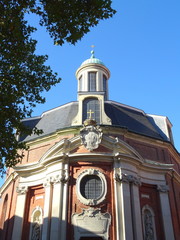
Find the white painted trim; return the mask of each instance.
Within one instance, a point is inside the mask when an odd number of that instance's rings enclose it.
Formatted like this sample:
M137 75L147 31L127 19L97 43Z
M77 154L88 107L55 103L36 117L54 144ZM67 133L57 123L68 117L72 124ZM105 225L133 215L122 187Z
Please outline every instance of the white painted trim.
M161 192L160 190L160 197L161 207L163 223L164 228L165 240L174 240L174 234L172 222L171 212L169 202L168 191L166 192Z

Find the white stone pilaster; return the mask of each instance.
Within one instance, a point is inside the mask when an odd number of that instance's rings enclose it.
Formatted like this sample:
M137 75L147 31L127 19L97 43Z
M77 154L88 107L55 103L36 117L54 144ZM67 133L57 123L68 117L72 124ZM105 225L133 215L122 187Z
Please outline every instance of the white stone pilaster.
M116 239L118 240L122 239L121 232L123 231L120 229L123 229L123 225L124 225L122 221L123 220L122 215L123 217L122 210L122 204L120 191L120 187L119 182L118 183L115 179L114 185L115 199L115 203L116 219Z
M60 223L61 219L60 218L62 208L61 210L61 208L62 186L62 182L58 181L60 182L54 183L53 188L52 208L51 221L50 238L50 239L57 240L59 239L60 229Z
M139 191L139 187L140 183L138 184L132 183L131 187L132 199L131 197L132 204L132 208L133 222L134 236L134 240L143 240L143 231L141 221L141 213L140 204Z
M52 187L49 181L46 181L44 184L45 191L45 195L44 210L44 216L42 232L42 240L47 240L49 239L50 225L50 216L52 204Z
M165 236L165 240L170 240L168 239L174 240L174 234L172 222L172 218L170 209L168 193L169 189L167 185L158 185L159 195L160 193L160 199L162 215L164 231Z
M28 188L26 186L22 186L17 188L17 193L18 193L16 206L15 215L14 225L13 227L12 240L22 239L21 238L23 225L24 213L26 199L26 195Z
M51 177L50 181L53 183L53 188L52 207L51 222L50 239L57 240L62 239L66 239L66 229L67 201L67 195L68 193L67 184L69 176L68 173L68 164L64 164L62 163L60 172L54 177Z
M118 225L116 230L118 230L118 234L119 234L117 237L118 240L124 240L131 239L133 240L133 231L132 220L131 201L131 197L129 181L126 175L120 175L119 173L115 173L115 178L116 184L115 182L116 190L116 198L117 196L116 202L118 202L118 206L117 214L118 216L116 217L118 221Z
M70 164L66 163L64 165L64 170L62 171L62 175L63 191L62 208L62 212L60 228L60 239L66 239L67 225L67 216L68 200L68 186L69 174L68 169L69 171L69 165Z

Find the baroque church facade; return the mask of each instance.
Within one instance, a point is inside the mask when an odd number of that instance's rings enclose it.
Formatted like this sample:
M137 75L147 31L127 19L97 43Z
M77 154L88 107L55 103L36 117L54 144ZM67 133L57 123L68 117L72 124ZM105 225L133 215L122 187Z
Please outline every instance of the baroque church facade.
M25 119L23 121L25 125L32 128L36 127L43 130L42 135L19 136L19 141L25 141L30 148L25 152L22 162L8 172L4 183L0 190L1 197L0 206L0 240L7 240L98 240L180 240L180 156L174 145L171 130L171 124L167 117L148 114L139 109L109 100L108 95L108 81L110 77L110 71L101 60L97 59L92 51L91 57L82 63L76 73L78 84L78 100L45 112L40 117Z

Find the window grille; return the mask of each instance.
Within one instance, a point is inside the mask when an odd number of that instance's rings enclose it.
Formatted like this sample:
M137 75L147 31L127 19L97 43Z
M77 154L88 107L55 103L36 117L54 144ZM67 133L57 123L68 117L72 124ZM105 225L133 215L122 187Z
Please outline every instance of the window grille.
M87 175L81 180L80 187L80 191L83 197L87 199L97 199L102 193L102 182L100 178L98 176L94 175Z

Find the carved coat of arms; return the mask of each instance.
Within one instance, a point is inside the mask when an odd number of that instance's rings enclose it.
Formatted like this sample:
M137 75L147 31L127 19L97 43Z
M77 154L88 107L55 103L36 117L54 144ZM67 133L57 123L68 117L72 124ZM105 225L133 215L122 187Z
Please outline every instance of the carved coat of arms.
M91 151L98 148L100 143L101 143L102 137L102 133L103 135L102 131L99 126L89 125L87 126L85 126L80 132L82 144L89 150Z

